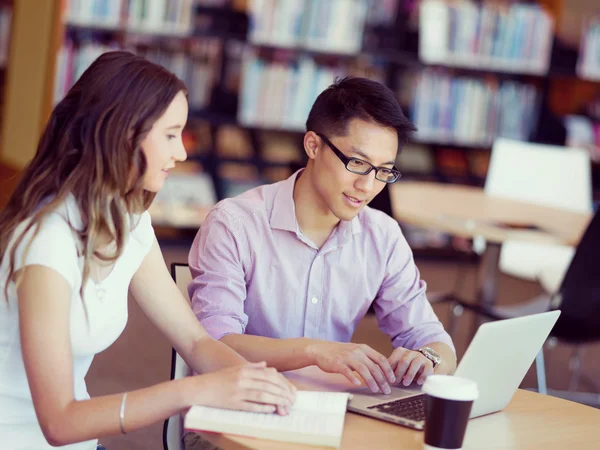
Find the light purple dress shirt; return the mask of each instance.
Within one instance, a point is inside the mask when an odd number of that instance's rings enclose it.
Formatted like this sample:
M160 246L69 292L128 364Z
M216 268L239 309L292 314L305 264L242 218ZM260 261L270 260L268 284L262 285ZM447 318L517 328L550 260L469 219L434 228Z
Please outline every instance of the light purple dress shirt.
M351 221L341 221L320 250L300 230L295 214L293 191L298 172L286 180L253 189L239 196L219 202L211 212L197 234L189 256L189 265L194 279L188 287L194 313L211 336L217 339L231 333L256 335L274 338L304 337L341 342L349 342L358 323L373 303L380 328L391 337L393 346L414 349L433 342L444 342L454 349L450 336L446 333L426 297L426 283L421 280L410 249L397 222L382 212L366 207Z

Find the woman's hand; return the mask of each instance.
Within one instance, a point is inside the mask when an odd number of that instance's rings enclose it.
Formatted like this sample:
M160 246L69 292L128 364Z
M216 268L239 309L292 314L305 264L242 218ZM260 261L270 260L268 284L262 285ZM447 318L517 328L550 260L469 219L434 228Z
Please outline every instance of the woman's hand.
M186 402L191 406L195 404L214 407L265 413L272 413L276 411L283 416L288 414L295 400L296 388L282 375L273 368L267 368L265 362L259 362L233 367L206 374L189 377L186 392Z

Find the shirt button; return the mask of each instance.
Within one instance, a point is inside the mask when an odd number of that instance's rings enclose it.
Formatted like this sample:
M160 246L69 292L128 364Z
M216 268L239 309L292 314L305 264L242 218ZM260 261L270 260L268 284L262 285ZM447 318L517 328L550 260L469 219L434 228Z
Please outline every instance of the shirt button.
M318 299L316 297L312 297L311 302L313 303L311 304L316 304L318 303Z

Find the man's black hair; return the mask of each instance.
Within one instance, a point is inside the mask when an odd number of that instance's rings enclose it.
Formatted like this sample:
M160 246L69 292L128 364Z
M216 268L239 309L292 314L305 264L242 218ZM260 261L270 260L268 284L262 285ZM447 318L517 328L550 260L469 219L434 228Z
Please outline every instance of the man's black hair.
M404 114L393 92L386 86L376 81L364 78L348 76L337 80L319 95L313 105L307 119L306 126L307 131L321 132L327 136L343 136L347 134L350 121L356 119L372 122L382 126L397 129L399 151L417 129Z

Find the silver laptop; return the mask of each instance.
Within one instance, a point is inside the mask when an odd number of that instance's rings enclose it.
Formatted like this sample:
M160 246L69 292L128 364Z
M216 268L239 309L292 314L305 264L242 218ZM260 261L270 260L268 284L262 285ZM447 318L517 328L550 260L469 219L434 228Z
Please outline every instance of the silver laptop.
M560 311L553 311L516 318L484 323L479 328L457 368L455 375L474 380L478 384L479 398L474 402L470 416L471 418L499 411L505 408L513 396L560 315ZM366 388L352 390L353 397L348 404L348 410L354 412L420 430L424 427L424 396L420 391L420 386L414 383L408 387L392 387L391 394L373 394Z

